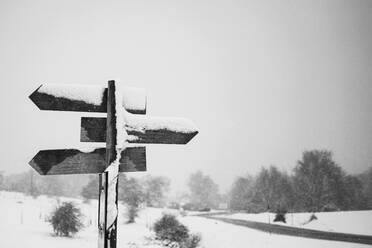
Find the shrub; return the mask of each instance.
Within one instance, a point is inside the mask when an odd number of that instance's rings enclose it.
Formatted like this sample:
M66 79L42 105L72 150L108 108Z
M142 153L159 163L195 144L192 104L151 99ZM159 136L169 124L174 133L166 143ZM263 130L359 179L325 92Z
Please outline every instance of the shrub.
M310 217L308 222L310 222L314 220L317 220L318 219L315 214L316 213L312 213L312 215Z
M199 244L201 240L201 235L199 234L191 234L188 239L183 243L185 244L181 244L181 247L188 248L194 248L198 247Z
M187 227L182 224L177 220L175 216L168 214L164 214L161 219L157 221L154 225L154 230L158 239L165 240L173 241L177 242L181 242L187 239L189 235L188 236L188 231Z
M282 209L277 209L276 214L274 220L274 222L281 222L286 223L286 216L285 216L287 211Z
M75 206L72 202L64 202L53 211L51 217L48 221L52 224L54 233L59 236L69 236L78 232L83 226L81 221L81 217L82 215L80 209Z
M286 223L286 220L285 213L276 213L274 220L274 222L281 222Z
M127 221L128 225L129 223L133 223L135 222L135 218L138 216L139 208L138 206L134 205L127 205L127 214L126 212L128 220Z
M164 214L161 219L158 220L154 225L154 229L157 239L164 241L169 241L170 244L177 243L180 248L196 248L201 240L201 236L194 234L189 234L188 228L179 222L174 215L168 214Z

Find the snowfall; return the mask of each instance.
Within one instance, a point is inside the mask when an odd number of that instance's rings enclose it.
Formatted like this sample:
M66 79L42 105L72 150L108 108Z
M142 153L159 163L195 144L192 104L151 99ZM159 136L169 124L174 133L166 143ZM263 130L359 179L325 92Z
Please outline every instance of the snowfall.
M87 248L97 247L97 200L86 203L79 199L47 197L41 196L34 198L18 193L0 191L0 248L42 247L65 248ZM134 224L125 224L125 208L120 205L118 223L118 248L135 248L139 247L152 248L160 248L161 246L152 241L154 235L151 229L152 225L162 214L167 212L176 214L181 222L185 224L192 232L202 234L201 248L243 248L250 247L254 248L273 247L300 248L315 247L330 248L343 247L347 248L362 247L372 247L367 245L333 241L319 240L271 234L243 227L191 215L182 216L175 210L148 208L142 209L139 216ZM354 211L356 212L317 213L318 220L312 224L314 229L328 230L372 235L372 211ZM63 201L74 201L84 214L84 229L71 238L54 236L50 225L47 221L52 210ZM269 215L265 214L254 215L244 214L237 214L227 217L267 222ZM293 214L293 221L289 220L289 225L300 226L310 213L305 214Z

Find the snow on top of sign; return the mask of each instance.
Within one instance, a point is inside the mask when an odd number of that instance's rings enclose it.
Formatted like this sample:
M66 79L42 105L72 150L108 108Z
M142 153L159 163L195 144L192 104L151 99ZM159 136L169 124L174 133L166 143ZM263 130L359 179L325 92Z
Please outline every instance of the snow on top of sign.
M186 133L192 133L197 131L197 128L194 123L190 120L185 118L169 117L151 117L126 113L125 117L126 121L126 125L127 129L131 129L137 131L143 132L146 130L159 130L164 129L177 132Z
M43 93L57 97L65 98L73 100L83 101L90 104L99 105L102 103L103 94L106 87L101 86L91 85L80 85L58 84L43 84L38 91L41 93Z
M123 87L122 95L123 105L126 109L130 110L137 109L141 109L145 110L146 108L146 90L141 88L127 87Z
M81 147L76 149L78 149L78 150L84 153L89 153L93 152L97 149L99 148L95 147Z

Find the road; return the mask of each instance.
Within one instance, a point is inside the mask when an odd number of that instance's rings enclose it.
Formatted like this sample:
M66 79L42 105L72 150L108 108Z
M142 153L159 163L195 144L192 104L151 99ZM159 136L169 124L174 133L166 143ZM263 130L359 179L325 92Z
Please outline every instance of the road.
M361 235L344 233L330 232L308 229L278 225L259 222L245 220L233 219L218 217L218 215L226 213L221 213L217 214L202 214L198 216L223 222L246 227L265 232L284 235L303 237L315 239L320 239L327 240L340 241L372 245L372 236L366 235Z

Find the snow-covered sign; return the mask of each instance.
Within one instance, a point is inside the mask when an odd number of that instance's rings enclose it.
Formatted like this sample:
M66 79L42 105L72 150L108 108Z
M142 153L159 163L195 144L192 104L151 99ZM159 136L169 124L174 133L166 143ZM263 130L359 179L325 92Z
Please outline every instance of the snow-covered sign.
M193 123L187 119L183 118L155 117L142 116L126 113L125 124L118 130L124 129L128 135L128 143L166 144L186 144L198 133L197 129ZM81 117L81 133L80 142L106 142L106 118L94 117Z
M106 148L63 149L57 150L40 150L30 162L31 166L42 175L77 174L98 173L100 177L99 206L99 231L98 248L116 248L117 221L118 211L118 198L117 193L119 172L146 171L146 154L144 145L135 147L131 143L176 144L187 144L198 132L196 127L190 120L183 118L174 118L152 117L145 116L146 112L146 95L144 90L128 87L121 90L116 89L115 81L109 81L108 87L73 85L42 85L30 95L30 99L42 110L74 111L91 112L107 112L107 118L81 117L81 142L106 142Z
M69 111L90 112L107 112L107 88L103 86L91 85L56 84L43 84L37 88L29 97L41 110ZM129 113L138 114L146 114L146 91L140 88L124 87L122 94L124 96L122 100L122 105Z
M106 156L106 148L95 148L89 149L85 148L83 149L70 149L48 150L42 150L38 152L30 162L30 165L41 175L50 175L73 174L94 174L103 173L107 167ZM145 147L129 147L121 152L119 168L119 172L146 171L146 154Z

